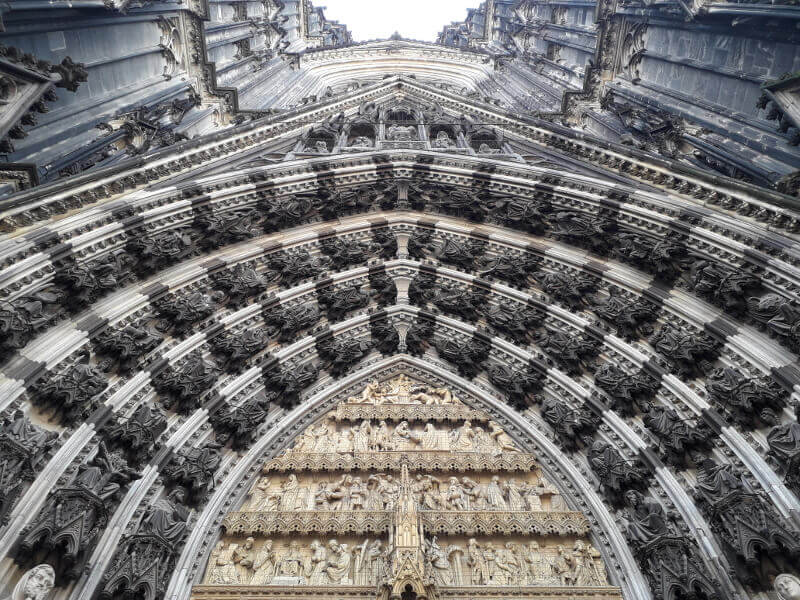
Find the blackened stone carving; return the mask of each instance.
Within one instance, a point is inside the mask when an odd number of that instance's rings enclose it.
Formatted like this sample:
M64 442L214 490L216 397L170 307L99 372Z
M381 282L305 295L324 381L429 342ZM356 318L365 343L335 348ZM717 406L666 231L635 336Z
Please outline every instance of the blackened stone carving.
M785 474L785 484L797 494L800 495L800 422L791 422L773 428L766 437L770 447L769 456L776 461L780 468Z
M718 600L720 597L717 591L719 584L708 572L699 556L696 548L684 535L675 535L669 524L669 517L661 505L651 500L646 500L642 494L635 490L630 490L625 493L625 499L629 506L627 510L627 536L635 550L635 554L650 582L655 600L680 600L684 598L695 598L699 600Z
M507 226L537 235L543 235L547 228L547 216L552 210L551 204L545 200L526 199L517 197L505 197L495 201L493 214L496 219Z
M361 289L357 283L336 288L331 286L318 291L318 303L326 310L329 321L334 322L344 319L348 312L363 308L369 304L370 298L370 293Z
M202 504L215 486L215 473L222 461L220 444L211 442L199 447L179 450L169 463L162 469L161 473L165 480L172 485L181 487L187 490L187 502L192 506L198 506Z
M130 464L136 464L140 465L154 455L158 439L167 427L167 418L160 406L151 403L147 403L139 406L133 414L127 418L116 417L106 426L104 437L109 448L117 449L123 452Z
M559 441L567 451L576 451L582 445L589 446L593 435L598 425L598 420L592 416L584 406L574 410L567 406L562 401L547 397L542 406L541 413L544 420L553 428Z
M377 253L379 257L387 260L396 257L398 249L397 237L389 230L383 229L373 231L373 245L378 247Z
M696 424L687 420L683 420L675 410L669 407L651 405L643 417L644 425L659 438L659 449L662 455L670 464L680 467L688 465L690 459L697 463L703 461L703 454L711 447L711 432L705 423Z
M616 237L617 243L615 250L615 255L622 260L654 275L657 279L669 283L673 282L687 266L688 260L688 253L685 246L668 237L660 240L656 240L636 233L621 233Z
M349 214L366 211L373 205L373 199L376 195L374 191L368 186L363 186L358 188L348 188L332 191L321 188L319 196L316 200L315 205L322 218L326 220L331 220Z
M105 357L99 366L103 371L110 371L116 365L120 372L126 373L136 368L140 358L152 351L164 340L163 336L148 327L140 327L132 325L128 325L120 329L109 328L101 332L95 339L95 346L98 353Z
M611 363L604 363L596 372L594 376L596 385L604 391L612 400L611 408L623 416L632 416L636 414L637 410L641 411L649 407L648 403L660 388L660 382L646 373L641 371L631 375Z
M316 350L323 362L323 368L336 378L340 377L346 373L365 356L370 352L371 346L368 341L355 338L340 338L330 337L316 342Z
M600 255L607 255L613 246L612 241L617 228L616 223L599 215L594 215L565 211L556 213L551 219L552 227L551 231L554 236L575 245L586 248Z
M73 426L86 418L96 406L97 402L96 397L105 390L108 382L101 372L96 368L84 363L79 363L58 374L50 374L35 385L33 399L35 404L57 416L62 423L68 426Z
M155 305L162 318L157 327L162 331L173 330L177 333L183 333L187 331L195 324L208 318L213 315L217 307L217 303L223 299L223 295L220 291L207 294L200 291L195 291L176 294L169 294L164 298L158 301Z
M220 373L220 369L214 361L204 358L201 352L194 352L186 357L180 364L169 367L153 378L153 385L165 398L164 404L168 409L183 414L187 414L201 406L203 397L213 386Z
M259 273L252 267L245 265L238 265L230 269L226 269L219 273L214 275L213 280L216 287L224 292L229 301L237 305L243 304L247 299L260 294L265 291L268 285L267 278Z
M378 352L385 355L391 355L395 353L399 347L400 339L399 333L388 319L382 319L371 323L371 336L373 345Z
M134 268L139 276L148 277L166 267L176 263L196 253L199 234L191 228L180 228L147 235L136 234L129 242L129 251L139 259L134 263Z
M102 600L110 600L117 597L136 597L142 600L158 600L163 597L174 569L176 559L187 532L190 513L182 504L185 499L184 490L178 489L170 493L168 497L160 499L148 510L137 531L132 535L124 537L102 580L102 587L98 597Z
M436 248L434 252L435 257L440 261L446 264L454 265L459 268L469 271L477 267L477 259L483 255L485 251L485 242L478 240L455 238L446 238Z
M794 303L780 295L771 293L765 295L760 298L752 297L748 300L748 314L765 328L769 333L787 347L796 352L800 352L800 308Z
M292 408L297 402L302 391L317 379L319 372L319 367L312 363L308 362L298 366L283 368L276 368L263 373L266 388L279 394L277 401L283 408Z
M271 269L277 272L277 278L283 287L289 287L300 281L317 277L327 268L328 258L323 260L313 257L306 251L298 252L285 252L277 253L270 258L269 263Z
M22 568L45 561L53 566L59 583L77 579L82 573L83 569L128 483L140 475L128 467L120 455L108 452L101 443L97 453L90 462L81 465L76 476L69 485L57 489L49 496L41 510L22 531L17 545L15 560Z
M431 344L434 337L434 323L426 319L417 319L409 330L406 335L406 346L409 353L414 356L421 356Z
M337 270L342 270L354 265L360 265L367 262L369 259L374 257L377 250L371 243L351 239L329 238L321 241L320 246L321 252L330 259L333 268Z
M486 304L486 292L482 290L462 287L454 284L441 283L438 288L435 288L431 301L438 308L444 312L451 314L456 315L465 320L474 322L479 318Z
M59 304L64 292L56 288L48 288L28 295L22 296L10 301L6 300L0 300L0 359L5 358L10 352L22 348L38 332L52 324L60 317L63 310Z
M0 425L0 524L6 524L8 516L16 501L26 485L34 480L46 459L47 455L59 437L58 433L47 431L30 423L21 410L17 410L12 417L4 417Z
M240 372L248 360L266 348L269 343L269 337L264 329L254 328L247 328L242 331L230 331L216 337L211 342L215 352L223 358L223 368L230 372Z
M800 565L800 532L781 516L729 465L719 465L710 459L703 462L697 473L697 485L695 496L699 505L708 516L713 532L720 541L727 556L743 583L768 589L772 579L759 567L764 560L777 563L780 571Z
M266 419L269 412L271 402L275 399L276 393L268 393L266 397L256 397L246 400L241 406L231 409L226 405L210 415L209 419L216 432L216 439L220 444L225 444L231 441L232 448L238 451L248 448L255 440L258 428Z
M600 483L600 487L609 502L617 506L622 505L625 492L630 489L644 489L647 485L648 474L639 459L631 460L626 458L610 445L599 440L594 442L588 456L588 461Z
M534 402L538 402L534 395L543 389L544 381L544 375L529 368L524 370L516 370L506 365L495 362L489 365L486 370L491 383L500 390L505 393L509 404L519 410L526 410Z
M437 287L436 276L428 273L419 273L411 282L408 293L410 302L417 306L425 307L433 298Z
M296 339L301 332L317 324L320 319L318 307L310 303L296 305L278 306L264 313L265 323L270 326L270 335L276 337L277 341L283 343Z
M544 312L526 305L522 305L509 301L502 301L501 303L491 305L485 314L487 322L499 332L508 336L519 344L526 344L533 340L536 329L542 325L546 316Z
M380 307L395 304L397 297L397 289L393 278L382 272L369 274L369 280L370 286L374 293L374 298Z
M119 287L125 285L135 279L133 272L134 257L124 251L118 250L80 264L73 257L58 264L54 279L65 291L65 298L68 308L73 311L83 310L100 298Z
M743 313L746 307L748 294L757 293L761 286L760 281L752 275L740 269L736 270L710 261L703 260L694 264L691 270L691 287L699 294L731 314L738 315Z
M310 218L315 214L314 203L312 197L291 195L277 198L266 198L259 203L258 208L265 216L263 225L266 232L279 231L297 225Z
M480 264L479 269L480 275L492 277L503 281L515 287L525 287L530 277L532 277L537 269L541 259L529 253L525 253L521 255L498 255L494 257L483 257L479 262Z
M488 358L491 347L489 343L475 338L459 339L449 336L444 338L436 339L435 344L439 355L446 360L456 365L460 374L467 378L473 378L480 372L482 365Z
M683 377L690 378L700 376L709 370L717 358L722 345L706 333L681 329L670 323L665 323L661 328L650 340L655 350L664 356L670 362L672 367Z
M617 335L629 341L650 336L653 332L652 324L657 320L658 314L649 303L640 299L634 302L612 292L611 296L604 304L593 307L594 312L616 328Z
M580 374L583 368L590 369L595 358L599 354L602 343L598 340L578 334L570 334L561 330L546 330L537 336L536 341L545 354L569 374L574 375Z
M710 374L706 385L710 398L735 419L737 423L745 427L756 428L763 425L774 425L778 423L780 413L783 408L786 392L772 380L765 381L760 379L746 376L734 368L724 368L716 370Z
M245 209L219 213L205 213L195 221L202 232L200 240L200 245L205 248L216 248L250 239L262 234L261 216L255 209Z
M597 289L596 283L591 277L581 274L558 272L544 274L539 276L540 282L543 290L557 300L564 303L574 310L590 305L590 300L587 296L593 294Z
M433 237L431 231L423 229L416 229L410 237L407 244L408 253L410 257L421 261L431 257L435 251L435 245L433 241Z
M431 195L428 203L430 207L434 207L445 212L466 218L468 220L476 222L483 222L488 214L489 208L487 204L474 193L470 191L453 188L451 189L441 189L435 194Z

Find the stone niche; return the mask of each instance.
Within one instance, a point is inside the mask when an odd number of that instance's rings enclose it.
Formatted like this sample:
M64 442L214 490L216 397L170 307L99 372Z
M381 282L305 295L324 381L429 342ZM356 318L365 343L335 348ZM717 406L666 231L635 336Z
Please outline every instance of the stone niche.
M223 533L211 555L201 584L193 588L193 598L274 598L300 594L337 598L468 598L476 587L496 598L515 596L557 598L620 598L619 588L609 585L602 556L591 544L589 523L584 514L569 510L567 501L543 475L533 456L520 450L510 437L487 415L464 404L450 389L429 387L402 374L387 381L371 381L358 396L351 397L303 432L285 452L266 462L240 509L225 515Z

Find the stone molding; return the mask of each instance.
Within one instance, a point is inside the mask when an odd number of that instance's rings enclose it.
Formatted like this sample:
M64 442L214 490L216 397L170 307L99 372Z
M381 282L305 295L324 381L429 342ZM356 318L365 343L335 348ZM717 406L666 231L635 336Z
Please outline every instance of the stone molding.
M484 422L489 420L484 413L468 408L470 407L402 404L385 404L381 405L363 404L341 404L336 409L335 418L340 421L357 420L368 418L397 421L401 420L430 422L451 421L458 421L469 420L475 422Z

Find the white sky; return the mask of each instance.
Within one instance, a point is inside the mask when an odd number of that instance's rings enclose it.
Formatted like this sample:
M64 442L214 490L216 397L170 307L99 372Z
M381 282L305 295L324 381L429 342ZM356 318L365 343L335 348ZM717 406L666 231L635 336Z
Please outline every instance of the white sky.
M443 26L453 21L463 21L467 15L467 8L477 8L482 0L314 0L315 7L325 7L325 14L328 19L336 20L347 25L355 41L362 41L388 38L396 31L406 38L433 42Z

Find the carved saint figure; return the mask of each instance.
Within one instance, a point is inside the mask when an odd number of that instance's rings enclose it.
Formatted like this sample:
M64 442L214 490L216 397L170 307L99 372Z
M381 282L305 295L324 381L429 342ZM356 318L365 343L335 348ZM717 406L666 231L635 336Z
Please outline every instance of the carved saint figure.
M233 558L233 555L238 546L237 544L229 544L226 549L224 541L219 541L216 546L211 555L211 567L208 572L206 582L210 584L225 585L239 584L239 578Z
M334 539L329 541L328 548L332 557L328 560L324 569L330 583L343 584L349 583L349 574L351 562L351 555L346 544L340 544Z
M302 558L300 552L299 543L296 541L291 541L286 554L277 564L277 574L282 576L299 577L303 575L303 569Z
M432 147L439 149L446 149L455 147L455 143L449 135L446 130L440 130L437 134L435 138L432 142Z
M286 511L296 510L298 507L299 494L300 490L299 483L295 474L290 474L286 482L281 485L281 494L279 510Z
M47 600L50 596L55 584L55 572L52 566L45 564L40 564L25 573L15 587L9 600Z
M518 452L518 451L513 441L507 433L505 433L499 425L492 420L489 424L491 432L490 434L499 448L499 452Z
M790 574L781 574L776 577L774 583L775 589L782 600L800 600L800 578Z
M489 583L489 575L487 562L481 549L477 543L476 539L472 538L468 540L467 551L467 564L470 568L471 585L484 585Z
M392 124L388 129L386 135L386 140L397 141L409 141L416 140L418 137L416 127L411 125L407 126Z
M451 567L446 552L440 548L437 542L437 537L435 536L427 542L425 549L425 556L434 581L439 585L443 585L447 586L452 584L452 576Z
M468 452L473 450L473 439L475 434L470 421L466 420L460 428L451 432L451 437L454 438L451 442L451 450L459 452Z
M317 540L313 540L310 545L311 553L309 568L306 573L308 579L309 585L321 585L325 583L325 574L323 570L327 561L327 551L324 545Z
M235 549L233 553L232 557L238 576L238 581L241 583L249 582L253 574L253 567L256 559L254 547L254 538L248 536L244 545Z

